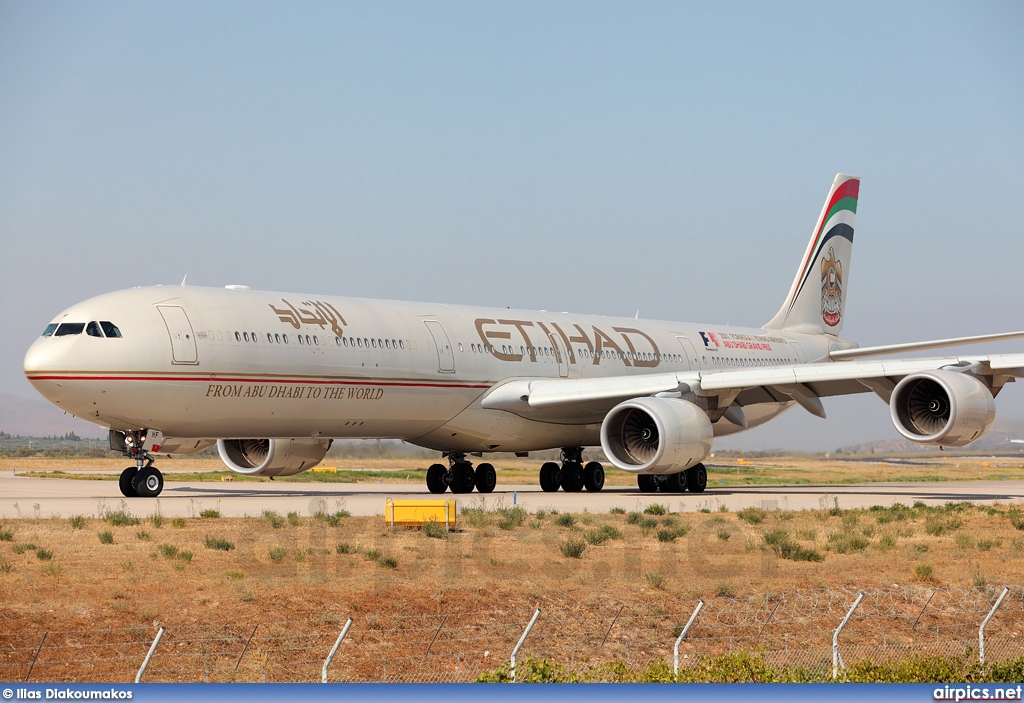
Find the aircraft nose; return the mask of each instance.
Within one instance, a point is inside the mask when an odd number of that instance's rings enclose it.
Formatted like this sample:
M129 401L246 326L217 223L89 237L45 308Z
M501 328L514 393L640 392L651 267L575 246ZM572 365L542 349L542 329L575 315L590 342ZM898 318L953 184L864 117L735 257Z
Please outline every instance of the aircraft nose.
M38 338L29 348L24 359L23 366L27 378L31 381L37 380L41 376L49 372L67 371L70 367L70 355L68 345L52 337Z

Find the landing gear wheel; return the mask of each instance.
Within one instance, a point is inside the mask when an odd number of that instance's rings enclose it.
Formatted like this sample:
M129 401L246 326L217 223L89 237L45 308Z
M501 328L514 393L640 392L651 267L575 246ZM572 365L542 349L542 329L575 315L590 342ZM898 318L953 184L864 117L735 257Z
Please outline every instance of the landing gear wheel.
M584 484L584 475L583 468L579 462L566 462L562 468L562 476L561 485L564 491L569 492L579 492L583 490Z
M687 487L687 472L683 471L677 473L666 475L666 482L662 487L663 491L680 493L685 491Z
M605 477L603 466L598 462L591 462L586 464L584 468L584 486L587 491L594 492L601 491L604 485Z
M447 470L442 464L434 464L429 467L426 474L426 484L430 493L439 494L443 493L447 490L448 486L445 480L445 475Z
M559 487L559 466L553 462L546 462L541 466L539 477L540 486L544 492L556 492Z
M637 477L637 483L640 491L644 493L652 493L657 492L658 487L656 478L652 475L640 474Z
M140 497L157 497L161 492L164 485L164 480L160 471L153 467L146 467L138 471L132 483L136 495Z
M486 463L482 463L475 469L475 484L478 492L483 493L491 493L494 489L496 485L496 473L493 465Z
M684 472L686 475L686 486L689 491L695 493L703 493L707 485L707 472L704 464L698 464Z
M126 497L137 497L137 494L133 485L133 481L137 473L137 468L133 466L125 469L121 474L119 480L119 487L122 494Z
M452 475L451 489L453 493L462 494L470 493L473 490L475 477L472 465L468 463L456 463L452 470Z

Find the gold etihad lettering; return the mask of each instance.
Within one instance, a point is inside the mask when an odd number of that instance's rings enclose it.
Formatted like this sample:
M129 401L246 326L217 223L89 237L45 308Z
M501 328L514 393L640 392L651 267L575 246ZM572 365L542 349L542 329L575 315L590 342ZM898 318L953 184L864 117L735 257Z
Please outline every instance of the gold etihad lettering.
M524 320L477 318L475 325L484 349L497 359L505 361L521 361L528 356L530 362L537 362L539 356L535 342L531 338L528 328L539 329L545 341L539 343L550 345L557 361L578 362L573 344L582 345L581 355L591 357L593 365L600 365L602 361L617 360L628 366L651 368L660 366L661 356L657 343L650 335L636 328L612 327L614 335L595 325L591 326L590 334L578 324L572 324L575 333L567 334L558 324Z
M273 384L209 384L205 397L216 398L248 398L330 400L373 401L382 399L386 390L380 387Z
M269 305L280 321L288 324L295 329L301 329L302 324L316 325L322 329L329 326L339 338L343 335L343 326L348 324L344 318L332 304L321 301L301 301L298 305L307 307L298 307L285 299L281 299L286 308L279 308L272 304Z

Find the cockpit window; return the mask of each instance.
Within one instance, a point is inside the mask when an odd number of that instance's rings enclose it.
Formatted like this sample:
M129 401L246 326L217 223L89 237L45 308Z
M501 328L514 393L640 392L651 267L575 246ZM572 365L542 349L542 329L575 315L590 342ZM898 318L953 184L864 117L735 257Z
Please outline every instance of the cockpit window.
M65 322L67 323L61 323L53 335L59 337L61 336L78 335L82 333L85 327L85 323Z
M92 321L86 325L86 334L90 336L97 337L104 337L97 322Z
M42 334L43 337L49 337L53 335L58 326L58 323L52 323L47 326Z
M100 321L99 324L107 338L122 338L122 335L118 327L109 321Z

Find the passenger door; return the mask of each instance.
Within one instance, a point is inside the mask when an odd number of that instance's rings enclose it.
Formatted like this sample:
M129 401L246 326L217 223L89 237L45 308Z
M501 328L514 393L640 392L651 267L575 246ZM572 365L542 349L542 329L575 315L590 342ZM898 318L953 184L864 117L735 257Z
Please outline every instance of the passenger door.
M197 349L194 332L184 309L180 306L158 305L157 308L164 322L170 338L173 364L198 364Z

